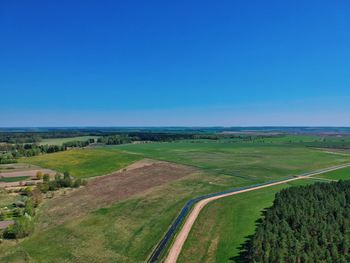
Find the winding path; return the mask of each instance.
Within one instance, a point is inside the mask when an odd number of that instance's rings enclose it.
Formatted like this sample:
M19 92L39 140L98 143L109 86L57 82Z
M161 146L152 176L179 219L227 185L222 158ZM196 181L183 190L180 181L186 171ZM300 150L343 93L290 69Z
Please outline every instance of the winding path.
M200 212L209 202L225 197L239 194L260 189L268 187L287 183L293 181L306 178L312 176L317 175L336 170L348 167L350 167L350 163L341 165L335 166L311 172L302 174L289 179L285 179L280 181L273 182L257 186L253 186L245 189L228 192L221 194L216 195L203 199L196 203L194 207L187 218L182 228L179 232L174 242L171 247L167 256L164 263L175 263L177 260L179 255L192 227Z

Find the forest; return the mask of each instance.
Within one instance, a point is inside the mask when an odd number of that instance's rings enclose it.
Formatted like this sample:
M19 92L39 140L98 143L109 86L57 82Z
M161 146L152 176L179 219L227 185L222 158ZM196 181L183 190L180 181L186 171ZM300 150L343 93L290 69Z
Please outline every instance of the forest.
M283 190L276 195L273 206L264 211L262 219L257 222L257 228L255 234L251 236L243 246L242 251L239 257L234 260L238 262L350 262L350 181L341 181L329 183L318 183L311 185L294 187Z

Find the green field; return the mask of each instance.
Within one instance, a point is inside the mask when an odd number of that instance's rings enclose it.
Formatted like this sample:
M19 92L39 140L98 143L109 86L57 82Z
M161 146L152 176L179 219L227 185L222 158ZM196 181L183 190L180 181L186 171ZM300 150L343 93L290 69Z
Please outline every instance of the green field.
M64 143L72 141L85 141L89 139L95 139L95 140L99 137L97 136L81 136L77 137L61 138L56 138L44 139L38 144L43 145L56 145L60 146Z
M120 169L142 158L138 155L125 153L111 148L92 148L90 149L81 149L71 150L27 158L22 158L20 161L24 163L28 163L55 170L60 172L69 171L74 176L78 178L85 178L107 174Z
M28 179L28 177L26 176L19 176L17 177L6 177L0 178L0 182L15 182L22 181Z
M214 176L199 174L194 174L187 177L166 185L152 189L145 193L115 204L110 207L100 209L79 220L73 220L64 224L40 231L41 226L40 222L36 233L14 247L0 246L0 262L14 261L18 258L23 259L23 255L27 255L36 262L133 262L144 262L158 241L162 236L184 203L190 198L204 193L220 191L232 185L243 185L247 183L230 176ZM55 220L55 218L49 219L45 220Z
M260 218L262 210L272 205L273 200L276 193L285 187L316 182L316 180L301 180L290 183L246 193L218 200L205 207L198 218L185 244L178 262L232 262L230 258L238 256L239 248L244 242L247 236L253 234L255 229L255 221ZM346 180L350 180L350 167L315 176L315 178L321 178L339 180L341 179Z
M334 180L350 180L350 167L349 167L347 168L346 168L338 170L323 174L315 176L315 177L320 178L322 178Z
M217 200L207 205L201 212L191 231L180 255L178 262L233 262L232 258L238 255L240 246L245 242L246 237L254 233L256 220L259 219L264 208L271 206L274 199L275 194L283 188L298 185L316 182L312 180L299 180L293 182L241 194Z
M337 155L306 147L289 145L250 143L226 143L220 142L208 142L194 143L188 142L143 144L118 146L114 148L131 153L136 153L144 156L150 158L184 164L196 167L204 171L220 175L227 175L244 178L253 182L259 182L277 179L333 165L350 161L350 156Z
M76 177L89 177L101 175L117 170L145 157L155 159L190 165L198 168L198 173L168 184L153 188L144 193L99 210L82 217L78 220L72 220L57 226L45 226L45 205L40 210L40 215L37 219L37 230L33 235L17 245L0 245L0 262L13 261L17 258L29 257L35 262L65 262L69 261L100 262L144 262L152 250L186 201L201 194L216 192L238 186L255 184L259 182L282 178L299 173L350 161L349 156L337 155L299 146L287 145L283 143L231 143L219 141L202 141L194 143L189 141L182 142L141 144L89 149L79 149L27 158L23 158L21 161L60 171L68 170ZM247 209L249 215L253 210L258 218L261 209L271 202L275 191L259 202L259 198L254 200L252 208L246 207L250 198L238 199L244 203L235 211ZM238 246L242 239L237 239ZM57 219L52 218L46 220L53 221ZM230 247L231 253L235 248Z

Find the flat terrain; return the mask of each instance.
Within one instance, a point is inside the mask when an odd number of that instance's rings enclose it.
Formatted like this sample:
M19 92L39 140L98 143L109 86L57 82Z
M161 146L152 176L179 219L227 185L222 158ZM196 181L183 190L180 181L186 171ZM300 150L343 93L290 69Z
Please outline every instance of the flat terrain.
M148 189L144 192L86 214L78 219L69 220L56 226L45 220L45 211L51 207L50 203L41 210L38 225L46 229L43 230L37 229L36 233L17 245L5 244L0 247L0 262L14 261L29 257L36 262L144 262L158 241L163 235L180 209L189 198L206 193L220 191L226 189L231 185L243 186L246 182L230 176L217 176L205 174L195 173L174 181ZM49 213L51 220L60 220L58 215L53 214L53 219ZM69 203L61 202L62 207L69 206Z
M276 193L285 187L316 182L315 180L304 179L306 180L292 182L287 185L282 185L229 197L215 201L203 209L193 227L180 255L178 262L232 262L232 259L238 256L241 246L245 241L247 236L253 234L255 229L255 221L259 219L264 208L271 206ZM315 177L319 178L336 179L350 179L350 168L346 168L335 171L332 171Z
M63 172L67 170L76 177L87 178L109 174L145 158L189 166L190 174L184 176L171 167L163 167L157 172L150 172L151 166L134 164L134 169L126 172L128 178L115 180L107 176L98 178L104 185L96 183L96 188L91 188L91 195L85 191L67 191L66 196L58 196L44 204L39 211L38 228L32 236L17 244L4 244L0 246L0 262L22 260L27 257L37 262L144 262L187 200L200 195L229 189L229 188L258 183L348 162L350 157L323 152L319 150L279 143L231 143L206 141L193 143L186 142L140 144L100 148L74 150L20 159L24 162ZM121 186L120 196L110 194L114 189L113 185L116 187ZM252 202L253 207L259 205L259 198ZM202 229L204 235L211 231ZM75 212L82 215L75 219ZM257 218L261 210L256 210ZM230 247L231 255L234 248ZM267 206L264 202L262 209ZM249 215L250 208L246 207Z
M255 229L255 221L260 218L263 209L271 206L274 199L275 194L283 188L298 185L309 183L314 183L314 181L305 179L291 182L283 185L275 186L268 188L245 193L217 200L205 207L202 211L194 225L179 257L178 262L231 262L234 257L238 256L241 244L243 244L247 236L253 234Z
M316 149L306 148L306 147L281 144L255 143L228 143L227 142L196 142L156 143L146 144L117 146L117 149L123 150L129 153L136 153L153 159L164 160L189 165L210 173L221 175L228 175L242 178L254 182L260 182L272 180L326 167L346 162L350 160L350 156L338 155L333 154Z
M339 170L330 172L325 174L319 175L318 174L317 178L321 178L335 180L350 180L350 168L346 168Z
M63 138L58 138L44 139L38 144L43 145L56 145L60 146L64 143L72 141L85 141L91 139L95 139L95 140L99 137L97 136L81 136L77 137Z
M79 149L42 155L29 158L22 158L21 162L32 164L62 172L69 171L74 176L78 178L87 178L107 174L116 171L129 165L136 161L142 159L142 156L126 153L110 148L93 148L89 149Z
M67 194L49 201L46 205L42 212L42 217L40 220L42 226L55 225L60 224L66 221L77 219L98 208L109 206L118 201L124 200L132 196L146 191L151 188L179 179L197 171L190 167L163 162L145 163L141 161L132 165L132 169L127 171L119 172L106 176L98 177L90 181L87 186L73 191Z
M35 177L37 173L39 171L43 173L43 174L48 173L46 174L51 174L55 173L55 172L49 169L41 169L35 168L31 168L27 170L14 171L6 172L1 172L0 175L1 178L6 178L25 177Z
M56 173L55 171L48 169L44 169L30 165L22 164L17 164L13 166L8 166L6 167L11 167L13 169L5 169L0 172L0 188L7 187L15 187L20 185L21 184L25 185L28 181L29 184L36 183L39 181L33 181L32 178L36 177L37 172L41 172L44 174L48 174L52 176Z

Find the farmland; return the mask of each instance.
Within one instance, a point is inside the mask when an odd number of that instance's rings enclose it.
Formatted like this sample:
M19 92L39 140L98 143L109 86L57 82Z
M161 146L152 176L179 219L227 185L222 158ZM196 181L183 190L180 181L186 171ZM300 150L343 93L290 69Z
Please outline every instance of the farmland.
M85 188L70 191L45 202L40 208L38 213L35 233L16 245L7 243L0 246L0 261L14 261L28 256L36 262L62 262L66 261L105 262L113 261L132 262L144 262L187 200L203 194L216 192L235 187L254 184L282 178L308 171L348 162L350 157L346 155L340 155L299 145L300 141L295 138L291 144L289 139L277 140L272 138L263 142L234 142L226 140L211 141L207 140L191 140L178 142L134 144L97 148L78 149L26 158L22 158L21 162L32 164L62 172L68 171L76 178L92 178ZM244 238L254 227L254 221L260 214L261 209L269 205L274 195L283 186L279 186L267 191L264 197L254 193L247 193L248 198L237 196L230 202L228 197L221 209L210 210L211 206L204 210L199 222L209 221L221 234L223 221L228 222L234 216L239 220L238 225L248 222L245 227L240 229L241 237L234 240L238 246ZM159 166L138 167L135 163L145 158L169 163L165 167ZM124 168L133 163L139 168L104 177L98 177ZM233 210L241 213L230 213L231 209L225 209L234 203L240 205ZM216 230L205 231L204 243ZM176 164L184 167L178 175L169 173L177 171ZM191 245L202 256L201 248ZM220 259L227 256L228 252L222 251ZM181 260L187 261L186 250ZM212 212L211 218L205 217Z
M96 149L82 149L72 150L50 154L37 156L29 158L23 158L20 162L28 163L52 169L60 172L69 171L74 176L78 178L87 178L107 174L120 169L142 158L138 155L125 153L107 148L98 148Z
M307 148L302 146L288 145L278 143L242 143L206 142L193 143L189 142L167 143L160 143L118 146L115 148L130 153L139 154L150 158L184 164L195 167L209 173L220 175L228 175L242 178L252 182L259 182L271 180L325 167L349 161L350 156L336 155L325 152L315 149Z
M241 180L226 176L219 177L199 174L193 174L177 181L150 189L146 192L132 197L128 199L97 210L76 220L71 220L64 223L35 233L16 247L8 248L0 254L4 255L0 260L12 260L24 251L37 261L51 262L76 261L91 259L91 262L108 262L112 260L126 262L143 262L147 258L153 247L161 237L181 207L190 197L209 192L222 190L231 185L242 185Z

